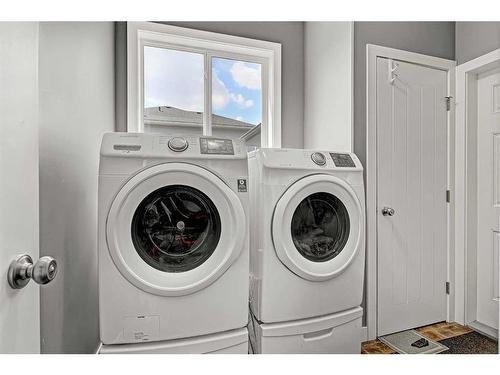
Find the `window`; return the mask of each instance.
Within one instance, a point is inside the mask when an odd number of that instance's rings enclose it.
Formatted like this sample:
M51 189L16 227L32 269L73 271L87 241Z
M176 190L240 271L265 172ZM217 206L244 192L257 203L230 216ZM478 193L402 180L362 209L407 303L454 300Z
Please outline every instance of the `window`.
M129 22L127 27L128 39L128 110L127 131L149 132L169 134L204 135L245 139L250 146L281 147L281 45L274 43L152 23Z

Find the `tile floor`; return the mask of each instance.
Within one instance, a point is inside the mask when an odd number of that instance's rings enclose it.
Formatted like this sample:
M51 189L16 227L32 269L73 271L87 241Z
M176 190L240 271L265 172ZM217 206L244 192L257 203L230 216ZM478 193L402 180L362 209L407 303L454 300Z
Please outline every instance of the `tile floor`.
M454 322L441 322L432 325L421 327L416 329L418 332L432 340L439 341L473 332L473 330ZM377 339L375 340L369 341L362 343L362 354L393 354L397 352Z

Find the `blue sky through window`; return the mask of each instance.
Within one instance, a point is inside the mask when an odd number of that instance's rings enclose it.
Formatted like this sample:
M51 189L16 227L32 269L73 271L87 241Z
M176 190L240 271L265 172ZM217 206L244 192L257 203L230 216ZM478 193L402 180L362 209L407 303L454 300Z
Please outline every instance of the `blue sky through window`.
M218 115L231 118L256 125L262 122L262 99L261 68L260 64L220 58L212 58L212 113Z
M144 46L144 107L170 106L189 111L203 112L204 99L204 54L163 48ZM262 122L262 99L261 64L221 58L212 58L212 113L256 125Z

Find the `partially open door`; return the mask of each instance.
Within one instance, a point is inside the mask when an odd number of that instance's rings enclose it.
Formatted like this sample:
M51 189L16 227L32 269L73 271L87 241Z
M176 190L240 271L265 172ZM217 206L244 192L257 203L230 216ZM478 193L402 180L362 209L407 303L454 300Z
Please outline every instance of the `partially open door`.
M39 256L39 236L38 149L38 23L20 23L0 22L0 302L0 353L40 353L40 319L39 286L31 281L24 287L15 289L10 286L8 281L9 265L21 254L29 255L35 263ZM30 278L22 280L18 279L19 287Z

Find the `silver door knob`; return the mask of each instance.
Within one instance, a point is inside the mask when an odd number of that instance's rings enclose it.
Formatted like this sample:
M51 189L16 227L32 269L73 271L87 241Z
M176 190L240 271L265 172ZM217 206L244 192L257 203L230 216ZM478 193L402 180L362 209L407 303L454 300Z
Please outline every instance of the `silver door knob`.
M395 210L392 208L388 207L384 207L382 210L382 214L385 216L393 216L395 214Z
M41 257L34 265L32 259L27 253L19 256L14 260L12 261L9 267L7 276L9 284L13 289L20 289L26 286L32 278L37 284L43 285L52 281L57 276L57 262L54 258L47 256Z

